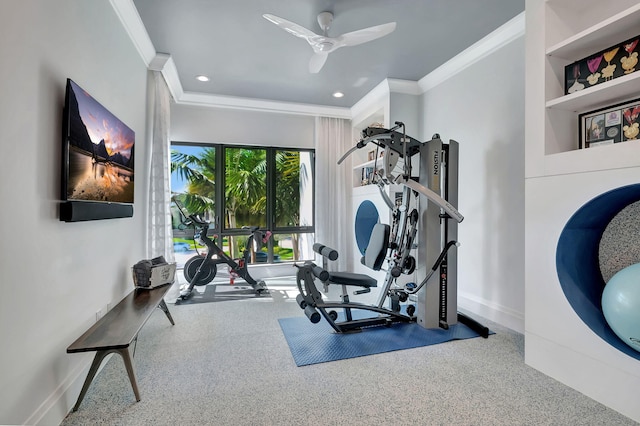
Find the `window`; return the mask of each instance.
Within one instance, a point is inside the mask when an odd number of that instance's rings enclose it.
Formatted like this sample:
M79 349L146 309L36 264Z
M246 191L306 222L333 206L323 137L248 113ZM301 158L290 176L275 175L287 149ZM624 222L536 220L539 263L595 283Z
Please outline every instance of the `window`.
M258 226L263 230L272 232L272 236L254 256L254 263L270 263L311 259L314 227L314 150L306 150L240 146L208 145L174 142L171 147L172 195L188 214L200 214L211 222L210 234L216 237L219 245L232 257L238 257L249 233L248 227ZM172 206L175 252L190 252L196 248L193 239L193 229L183 225L179 208Z
M245 226L266 226L266 210L267 195L266 190L267 172L266 149L225 147L224 181L225 193L225 229L236 229Z

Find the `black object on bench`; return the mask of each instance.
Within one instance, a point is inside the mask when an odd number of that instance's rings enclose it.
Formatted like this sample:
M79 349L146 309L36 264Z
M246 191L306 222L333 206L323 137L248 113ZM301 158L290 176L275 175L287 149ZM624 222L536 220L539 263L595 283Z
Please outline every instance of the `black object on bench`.
M149 289L136 288L73 343L67 349L67 353L97 351L73 411L77 411L103 359L110 353L117 353L122 356L137 401L141 401L135 377L132 360L132 355L129 351L129 346L135 341L140 330L157 307L163 310L173 326L174 321L163 298L172 284L167 284L160 287Z

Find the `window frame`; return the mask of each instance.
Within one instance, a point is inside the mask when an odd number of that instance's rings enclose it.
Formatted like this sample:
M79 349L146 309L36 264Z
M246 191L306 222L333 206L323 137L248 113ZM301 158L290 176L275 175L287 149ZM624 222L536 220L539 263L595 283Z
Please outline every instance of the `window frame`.
M314 148L281 147L241 144L233 144L175 141L170 141L170 147L172 151L174 146L190 146L215 149L215 172L214 219L207 235L215 235L221 239L226 236L233 237L247 235L247 230L240 228L227 228L225 224L225 190L226 186L225 175L226 148L233 149L258 149L266 151L267 170L266 181L266 225L260 229L269 230L273 235L280 234L314 234L316 218L316 180L315 165L316 157ZM276 163L276 155L277 151L286 151L310 154L312 186L313 193L311 198L312 206L312 225L300 226L276 226L276 180L277 176ZM268 263L273 262L273 237L268 243Z

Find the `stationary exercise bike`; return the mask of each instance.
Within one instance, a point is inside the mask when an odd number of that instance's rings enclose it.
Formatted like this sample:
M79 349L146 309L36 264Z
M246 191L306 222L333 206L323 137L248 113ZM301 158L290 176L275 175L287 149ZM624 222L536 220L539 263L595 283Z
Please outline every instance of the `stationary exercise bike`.
M241 259L233 259L222 250L207 234L210 223L197 215L186 215L176 202L182 215L187 218L182 224L189 226L193 225L196 229L194 240L200 240L207 248L207 252L202 254L196 254L185 263L183 274L189 285L180 291L180 299L185 300L191 296L194 286L201 286L210 283L215 277L217 273L217 265L221 263L228 265L231 277L239 277L245 280L254 290L258 295L267 292L266 283L261 280L256 281L249 273L248 266L251 260L251 248L255 241L262 245L267 242L271 235L269 232L263 233L255 226L242 228L250 230Z

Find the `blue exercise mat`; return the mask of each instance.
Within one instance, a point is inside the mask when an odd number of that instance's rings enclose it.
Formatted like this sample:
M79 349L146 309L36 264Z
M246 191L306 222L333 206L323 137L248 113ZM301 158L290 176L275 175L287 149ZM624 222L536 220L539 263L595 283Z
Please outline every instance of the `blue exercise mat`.
M309 365L393 351L432 345L454 340L461 340L481 336L464 324L460 323L450 326L448 330L440 329L426 329L414 323L399 323L388 327L384 326L365 328L362 332L344 334L336 333L326 321L315 324L311 323L306 316L279 319L279 323L297 366Z

